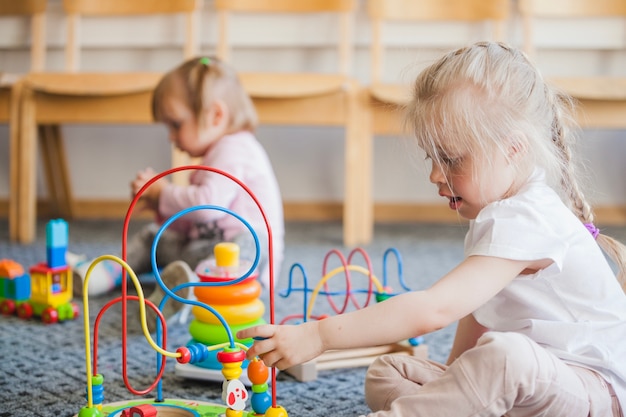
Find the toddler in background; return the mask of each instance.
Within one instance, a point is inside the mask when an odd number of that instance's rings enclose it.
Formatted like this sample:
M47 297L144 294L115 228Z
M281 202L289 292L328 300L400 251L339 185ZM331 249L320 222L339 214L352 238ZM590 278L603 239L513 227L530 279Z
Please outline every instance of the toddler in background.
M154 119L165 124L169 132L169 140L178 148L194 158L202 158L201 165L219 169L237 178L251 190L262 205L272 229L274 261L274 280L278 279L283 254L284 224L280 190L268 156L254 134L257 123L257 116L252 101L241 85L234 69L216 57L190 59L164 75L154 91L152 108ZM153 240L162 222L181 210L198 205L214 205L231 210L249 222L259 237L261 248L259 268L259 279L266 289L269 285L269 271L267 247L267 230L258 206L243 188L228 178L213 172L198 170L191 173L188 186L175 185L165 177L153 183L141 196L143 207L155 212L155 221L129 238L127 249L127 263L138 275L151 271L150 257ZM161 236L156 251L156 261L161 271L161 277L169 288L190 280L198 280L193 271L200 262L212 256L214 246L221 242L234 242L240 246L241 259L253 260L256 253L253 237L247 227L235 217L220 210L195 210L177 219ZM130 185L133 196L157 173L148 168L139 172ZM149 299L158 305L163 293L158 285ZM173 306L179 303L167 302Z
M268 365L283 369L313 359L327 350L383 345L426 334L459 322L447 364L404 355L381 355L369 368L365 383L365 400L372 411L368 417L471 417L622 417L626 401L626 298L620 284L625 287L626 248L594 227L594 214L579 185L572 147L574 141L571 98L552 89L522 52L501 43L482 42L450 52L422 72L415 81L406 115L407 123L431 165L430 179L450 208L469 221L464 259L430 288L401 294L357 311L292 326L262 325L238 331L238 338L256 337L247 358L260 357ZM619 272L617 279L602 250L614 260Z

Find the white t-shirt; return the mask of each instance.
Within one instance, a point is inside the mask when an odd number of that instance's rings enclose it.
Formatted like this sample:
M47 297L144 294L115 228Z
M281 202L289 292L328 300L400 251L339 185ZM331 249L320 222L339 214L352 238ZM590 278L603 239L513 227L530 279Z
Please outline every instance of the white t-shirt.
M563 203L555 192L546 183L542 172L536 171L516 196L487 205L471 223L465 241L465 256L479 255L518 260L532 260L549 259L554 262L548 267L532 275L520 275L494 297L474 312L474 317L480 324L493 331L514 332L524 334L566 362L594 369L613 385L623 407L626 407L626 296L619 285L610 266L592 235Z

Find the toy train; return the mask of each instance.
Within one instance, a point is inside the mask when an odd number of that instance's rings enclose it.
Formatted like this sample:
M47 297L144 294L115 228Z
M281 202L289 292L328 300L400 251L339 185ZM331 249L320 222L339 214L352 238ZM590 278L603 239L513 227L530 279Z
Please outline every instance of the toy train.
M67 223L63 220L57 219L49 222L46 229L47 245L47 262L42 262L30 268L29 273L25 272L23 266L13 260L5 259L0 260L0 312L5 315L17 314L21 318L27 319L35 316L40 317L44 323L53 323L77 318L79 314L78 305L72 302L73 294L72 270L67 264L65 259L68 238Z

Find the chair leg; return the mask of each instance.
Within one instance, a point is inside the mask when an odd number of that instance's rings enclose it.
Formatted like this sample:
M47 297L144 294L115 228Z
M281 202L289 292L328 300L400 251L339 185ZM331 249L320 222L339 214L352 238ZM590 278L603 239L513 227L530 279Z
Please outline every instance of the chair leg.
M173 168L181 166L188 165L191 163L189 156L185 153L172 146L172 159L171 163ZM189 184L189 179L190 171L180 171L172 174L172 182L175 184L184 186Z
M373 237L374 221L373 178L373 128L371 115L369 105L369 96L364 89L359 89L357 97L357 110L354 118L358 126L358 130L356 134L356 139L359 143L361 167L360 175L361 181L360 190L362 197L360 211L362 214L360 239L362 244L366 244L371 242Z
M22 82L17 82L12 88L10 102L10 124L9 122L10 138L9 147L10 157L9 161L10 167L9 221L9 234L11 242L19 240L19 234L20 210L19 206L20 196L20 188L18 180L19 176L19 163L20 153L19 149L20 143L20 131L19 126L20 104L22 88Z
M352 246L371 243L373 232L372 170L372 139L371 118L367 105L365 93L354 85L347 94L347 101L346 105L348 121L346 128L345 147L345 187L344 210L344 246Z
M22 243L30 243L35 240L36 212L36 187L38 132L36 121L33 91L22 86L19 104L19 112L15 114L17 132L11 135L11 145L12 164L16 163L16 168L12 168L11 192L12 198L10 212L18 226L11 226L11 231L15 233L15 238ZM44 164L51 199L57 206L60 214L67 218L71 218L73 213L71 190L69 180L66 158L59 126L43 126L40 130Z
M67 219L73 218L73 199L65 149L61 133L61 129L59 125L43 125L39 127L39 140L41 147L49 196L49 201L53 213Z
M16 207L18 212L14 213L17 224L17 240L22 243L31 243L35 237L36 210L35 202L37 139L37 131L35 121L34 94L32 90L25 85L21 86L20 98L18 102L19 110L15 115L18 121L12 123L17 129L17 134L11 136L13 142L19 142L19 146L12 146L12 155L18 155L11 163L15 163L17 168L13 170L15 181L11 181L11 186L16 188L11 191L12 199L16 198Z
M202 165L202 157L192 158L186 153L173 146L172 147L171 166L172 168L184 166L195 165ZM182 171L178 171L172 175L172 183L183 186L189 185L189 178L192 173L192 170L186 170Z

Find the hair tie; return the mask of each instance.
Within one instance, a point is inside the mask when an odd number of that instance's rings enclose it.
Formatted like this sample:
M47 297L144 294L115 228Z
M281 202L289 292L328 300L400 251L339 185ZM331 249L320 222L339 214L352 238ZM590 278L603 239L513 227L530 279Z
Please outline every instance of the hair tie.
M594 239L598 239L597 238L600 232L598 228L592 223L585 223L584 225L587 229L592 235Z
M211 62L210 58L206 57L202 57L201 59L200 57L199 63L208 67L211 63Z

